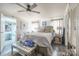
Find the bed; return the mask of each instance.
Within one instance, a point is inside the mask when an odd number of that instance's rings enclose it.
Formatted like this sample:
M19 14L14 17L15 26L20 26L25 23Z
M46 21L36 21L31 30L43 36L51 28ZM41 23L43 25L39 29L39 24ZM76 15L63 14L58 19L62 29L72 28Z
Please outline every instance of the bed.
M31 39L39 46L39 50L41 53L41 50L43 54L44 52L44 55L48 55L46 56L51 55L52 55L53 50L52 49L51 43L53 39L54 35L53 37L52 33L39 32L35 32L37 33L32 33L25 35L26 40L27 39Z

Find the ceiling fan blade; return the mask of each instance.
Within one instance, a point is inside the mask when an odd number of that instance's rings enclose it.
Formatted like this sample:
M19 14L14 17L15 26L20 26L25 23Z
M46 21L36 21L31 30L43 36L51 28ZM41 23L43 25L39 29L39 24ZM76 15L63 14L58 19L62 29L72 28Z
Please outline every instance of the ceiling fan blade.
M27 8L18 3L15 4L25 9L27 9Z
M25 10L20 10L17 12L25 12Z
M38 5L36 3L32 3L34 4L29 8L32 9L34 8Z
M39 13L41 12L35 11L30 11L33 12L41 14Z

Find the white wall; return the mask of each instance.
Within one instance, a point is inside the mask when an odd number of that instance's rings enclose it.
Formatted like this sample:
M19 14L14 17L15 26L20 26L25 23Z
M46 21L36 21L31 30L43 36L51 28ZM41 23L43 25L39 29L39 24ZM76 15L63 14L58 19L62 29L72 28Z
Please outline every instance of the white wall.
M17 29L16 27L17 31L16 29L17 37L17 39L22 38L20 37L24 36L24 34L26 34L28 30L29 26L28 27L29 23L23 21L17 18L16 22L17 24Z
M0 13L0 53L3 49L5 44L2 43L5 43L5 32L4 34L5 28L4 30L5 26L4 25L5 21L5 17Z

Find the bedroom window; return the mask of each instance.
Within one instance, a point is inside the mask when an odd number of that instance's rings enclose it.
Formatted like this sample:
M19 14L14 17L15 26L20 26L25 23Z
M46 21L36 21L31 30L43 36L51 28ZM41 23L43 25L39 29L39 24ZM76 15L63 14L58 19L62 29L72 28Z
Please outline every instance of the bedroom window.
M32 23L32 32L37 32L38 31L39 23Z
M61 32L63 32L62 28L63 30L63 20L55 20L51 22L51 27L52 25L54 29L57 34L64 34Z

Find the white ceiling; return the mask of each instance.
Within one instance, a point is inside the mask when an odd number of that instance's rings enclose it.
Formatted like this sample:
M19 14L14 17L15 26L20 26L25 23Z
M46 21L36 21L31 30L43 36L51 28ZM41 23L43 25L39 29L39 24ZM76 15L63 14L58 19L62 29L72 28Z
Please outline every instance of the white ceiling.
M66 4L64 3L41 3L39 4L37 3L38 6L33 9L34 10L38 11L41 13L39 14L34 13L30 12L32 13L26 12L22 12L20 13L16 11L23 10L23 9L24 8L20 7L14 3L0 3L0 11L5 14L8 15L9 15L19 18L23 20L31 20L40 19L41 17L46 18L60 17L63 16L66 8Z

